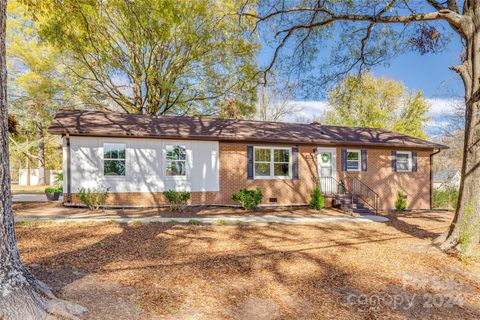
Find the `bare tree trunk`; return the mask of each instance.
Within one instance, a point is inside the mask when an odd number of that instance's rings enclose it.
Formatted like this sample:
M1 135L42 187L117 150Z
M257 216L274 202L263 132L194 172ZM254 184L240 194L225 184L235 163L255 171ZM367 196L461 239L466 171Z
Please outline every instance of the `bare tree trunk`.
M46 175L45 154L45 147L44 134L43 127L40 121L39 120L36 124L38 141L37 153L38 157L38 168L39 172L38 185L45 185L46 183Z
M24 266L21 261L16 242L11 196L8 151L8 129L6 87L7 72L6 68L5 45L6 17L6 0L0 0L0 298L0 320L17 320L44 319L58 317L71 318L76 319L74 315L83 312L84 308L56 298L46 285L36 279Z
M448 230L433 242L440 244L441 249L450 249L454 248L461 251L466 256L472 255L480 240L480 9L476 4L472 9L472 22L473 26L470 34L465 35L467 47L465 60L462 65L450 68L461 76L465 86L466 115L465 122L465 132L462 171L458 204L454 218Z

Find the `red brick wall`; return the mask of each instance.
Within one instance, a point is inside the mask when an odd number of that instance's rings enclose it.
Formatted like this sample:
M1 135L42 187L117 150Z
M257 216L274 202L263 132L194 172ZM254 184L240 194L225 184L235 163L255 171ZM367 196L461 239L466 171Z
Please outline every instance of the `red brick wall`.
M236 204L231 199L232 194L245 187L250 188L260 187L264 194L263 204L270 204L269 198L277 198L276 204L307 204L317 176L317 160L314 146L299 146L299 179L275 179L247 180L247 144L241 143L220 143L220 192L192 192L190 204ZM393 172L391 168L391 149L368 148L368 172L343 172L341 164L341 147L337 147L337 178L340 179L348 175L357 177L379 194L379 207L384 209L393 208L397 191L402 190L407 194L408 208L428 208L430 201L430 164L428 151L417 151L418 171L409 173ZM152 206L166 204L162 193L111 193L107 201L107 205L144 206ZM72 203L80 203L74 194Z
M231 199L231 195L243 188L253 188L258 187L263 191L264 195L263 204L269 204L269 198L277 198L277 204L308 204L311 191L315 183L317 172L316 160L314 146L303 146L299 147L299 180L285 179L271 179L247 180L247 144L231 143L220 143L220 185L221 201L226 204L235 204ZM287 147L292 147L292 144Z
M358 178L379 194L379 208L388 209L394 208L394 204L397 197L397 191L403 191L407 196L407 205L409 208L426 209L430 207L430 151L417 151L417 172L393 172L391 163L392 161L391 151L394 149L385 149L373 148L367 149L368 166L367 171L355 172L343 172L341 161L341 148L337 148L337 165L338 177L353 176Z

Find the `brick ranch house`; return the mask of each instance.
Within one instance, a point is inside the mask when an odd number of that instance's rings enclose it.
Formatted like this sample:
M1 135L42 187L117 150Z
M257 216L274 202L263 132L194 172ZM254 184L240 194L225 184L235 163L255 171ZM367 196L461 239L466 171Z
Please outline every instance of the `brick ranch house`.
M371 208L392 209L399 190L407 195L408 207L414 209L426 209L431 207L431 157L446 146L388 131L378 129L304 124L219 119L199 117L153 116L100 112L65 110L58 112L49 129L49 133L63 136L64 202L71 204L79 204L76 194L80 187L108 186L110 193L107 206L156 206L166 204L162 192L170 189L191 192L191 204L232 205L231 195L243 188L259 188L264 192L263 205L299 205L308 204L313 186L318 182L327 198L327 204L340 202L342 198L355 195L356 200Z

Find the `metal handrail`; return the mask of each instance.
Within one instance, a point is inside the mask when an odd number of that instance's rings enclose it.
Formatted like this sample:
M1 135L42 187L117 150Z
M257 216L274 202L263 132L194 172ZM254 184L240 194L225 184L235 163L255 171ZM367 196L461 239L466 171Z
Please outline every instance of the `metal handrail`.
M336 178L332 177L320 177L318 182L320 189L323 194L341 194L350 193L350 192L347 187L343 181L338 181ZM322 185L321 181L324 181L324 186L326 190L322 190Z
M339 181L333 177L320 177L318 181L319 186L321 191L324 195L334 195L335 198L342 194L350 197L350 204L353 204L353 194L348 188L345 184L343 180ZM351 205L346 207L341 204L342 210L347 211L351 211L352 209ZM322 184L324 188L322 190Z
M375 214L379 213L378 212L378 203L379 195L375 191L362 181L355 177L349 176L351 177L345 177L345 180L348 180L347 185L349 186L350 192L361 199L366 204L375 210Z

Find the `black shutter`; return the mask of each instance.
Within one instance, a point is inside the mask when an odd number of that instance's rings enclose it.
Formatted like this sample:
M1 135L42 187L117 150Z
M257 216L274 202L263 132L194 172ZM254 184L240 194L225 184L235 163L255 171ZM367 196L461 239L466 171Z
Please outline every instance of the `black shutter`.
M417 172L417 152L412 152L412 172Z
M392 156L392 171L395 172L397 171L396 158L396 151L393 151L391 152Z
M247 160L248 158L247 165L247 179L254 179L254 150L253 146L249 146L251 145L247 146Z
M361 151L361 171L367 171L368 166L367 161L367 150L363 149Z
M342 148L341 154L342 166L342 171L346 171L347 169L347 150L346 148Z
M292 147L292 178L295 179L299 179L298 162L298 147L294 146L296 147Z

